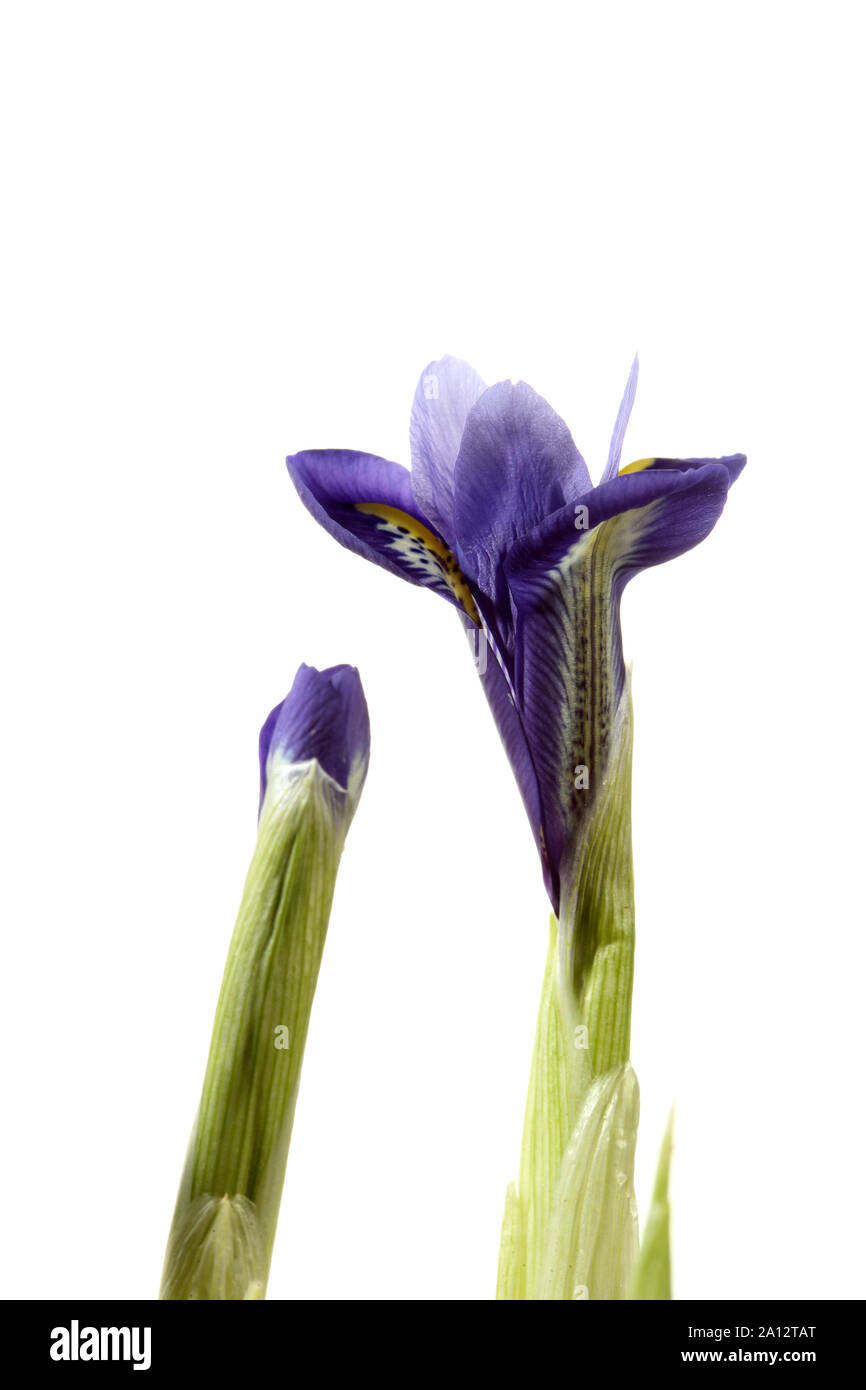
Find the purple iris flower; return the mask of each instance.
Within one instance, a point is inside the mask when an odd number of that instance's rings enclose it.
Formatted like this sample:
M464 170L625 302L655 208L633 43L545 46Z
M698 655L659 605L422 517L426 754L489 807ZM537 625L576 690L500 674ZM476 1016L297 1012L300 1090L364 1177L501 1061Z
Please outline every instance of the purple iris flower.
M358 670L347 665L339 665L320 671L303 663L298 669L290 693L269 714L260 732L259 749L261 782L260 812L275 768L317 762L341 799L347 799L353 812L363 786L369 760L370 730L367 706Z
M626 682L619 614L622 590L635 573L687 551L709 534L723 508L728 488L746 464L742 454L716 459L645 459L620 469L622 446L638 380L635 360L615 425L606 468L595 486L565 423L529 385L506 381L488 388L469 365L447 356L427 367L415 392L410 427L412 470L371 454L339 449L300 452L287 458L289 472L304 503L321 524L345 546L409 581L434 590L457 608L475 646L478 671L519 784L536 840L553 909L559 911L561 890L597 790L603 783L611 736Z

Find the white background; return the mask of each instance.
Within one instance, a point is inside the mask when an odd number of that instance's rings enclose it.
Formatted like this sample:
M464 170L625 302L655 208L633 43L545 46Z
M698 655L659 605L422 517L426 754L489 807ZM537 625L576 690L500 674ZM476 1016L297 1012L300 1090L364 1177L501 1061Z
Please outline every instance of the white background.
M273 1298L488 1299L493 1294L503 1191L515 1172L548 916L531 834L457 622L447 606L339 549L305 513L284 472L287 451L344 444L408 462L407 414L418 374L443 351L469 359L488 380L525 378L560 410L597 477L633 351L643 369L625 456L749 453L718 529L699 550L634 582L624 604L625 649L634 666L637 747L633 798L639 933L632 1053L644 1097L637 1184L644 1212L667 1107L676 1098L675 1279L679 1298L862 1298L863 1047L862 592L863 519L862 10L854 3L455 4L6 4L0 38L2 158L3 772L3 1294L12 1297L154 1296L225 955L256 826L258 726L302 662L360 666L374 722L371 773L344 859L311 1027L270 1287Z

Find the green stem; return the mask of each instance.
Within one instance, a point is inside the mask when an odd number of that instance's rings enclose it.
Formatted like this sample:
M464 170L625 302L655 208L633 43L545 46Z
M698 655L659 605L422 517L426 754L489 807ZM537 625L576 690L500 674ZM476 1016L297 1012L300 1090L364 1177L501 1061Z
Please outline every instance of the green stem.
M631 793L633 726L630 681L622 697L610 744L610 756L601 786L577 846L573 871L566 875L560 919L560 966L562 995L577 1022L586 1026L594 1075L601 1074L629 1059L635 938L634 890L631 824Z
M634 953L634 902L631 831L632 716L630 686L625 690L610 739L607 766L586 817L564 891L559 923L552 923L530 1078L518 1183L509 1189L503 1226L497 1297L505 1299L625 1299L638 1249L633 1174L639 1101L636 1078L628 1062Z
M305 1044L345 830L345 818L321 769L313 763L294 767L268 791L220 991L198 1114L190 1143L169 1239L160 1297L168 1299L263 1298L271 1260Z

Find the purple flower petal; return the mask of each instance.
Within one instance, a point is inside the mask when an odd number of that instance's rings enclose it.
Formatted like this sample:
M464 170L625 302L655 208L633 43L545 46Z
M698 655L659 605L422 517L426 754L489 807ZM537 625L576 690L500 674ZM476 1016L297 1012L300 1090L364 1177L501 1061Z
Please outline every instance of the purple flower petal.
M482 629L470 624L465 624L473 641L476 667L500 736L519 787L541 861L545 885L552 898L558 890L558 883L554 883L554 874L547 852L538 780L530 747L506 676Z
M664 470L689 471L711 464L721 465L728 472L730 484L737 480L746 464L746 456L741 453L730 456L692 458L681 460L666 458L656 458L629 465L621 471L624 477L636 471L656 472Z
M478 616L473 597L452 551L416 505L407 468L372 455L345 450L324 450L301 452L286 459L289 472L304 503L326 530L346 547L410 582L433 589L475 620Z
M457 552L465 575L498 607L507 600L502 565L509 546L562 506L567 497L577 495L592 485L587 469L567 427L550 405L524 383L503 382L487 390L469 412L455 469L455 517Z
M347 665L340 665L322 670L301 664L288 696L268 714L260 734L259 749L261 783L260 810L265 796L269 766L276 759L286 763L304 763L315 760L337 786L357 800L365 779L369 757L370 739L369 716L360 677L356 669Z
M619 468L624 439L633 406L638 382L639 366L638 356L635 355L630 371L623 397L619 409L612 436L607 463L601 479L602 484L615 477Z
M727 491L746 463L743 454L724 458L687 460L647 460L622 472L613 479L576 496L511 547L505 564L510 586L515 575L524 583L545 585L549 571L562 563L571 551L603 523L638 512L642 515L631 518L628 545L624 528L617 532L622 553L639 544L643 558L638 569L673 558L699 543L713 527L723 507Z
M454 470L468 413L487 387L471 366L453 357L447 356L429 364L420 378L413 402L410 426L412 464L411 483L417 506L454 549Z
M554 868L561 872L604 776L610 737L625 681L619 612L622 590L634 573L687 551L709 533L723 508L732 473L723 461L690 468L652 469L623 474L583 495L578 505L587 508L587 526L576 528L575 505L564 508L511 548L505 567L516 616L515 688L521 719L538 779L548 850Z

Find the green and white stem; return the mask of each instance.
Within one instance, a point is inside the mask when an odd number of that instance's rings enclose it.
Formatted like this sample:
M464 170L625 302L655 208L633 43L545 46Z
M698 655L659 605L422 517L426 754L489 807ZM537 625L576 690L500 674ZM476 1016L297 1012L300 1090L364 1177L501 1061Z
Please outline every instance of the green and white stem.
M610 739L610 753L603 784L584 823L563 897L559 922L553 916L527 1098L519 1177L507 1192L500 1253L497 1298L509 1300L615 1300L633 1297L670 1297L668 1257L668 1294L632 1292L640 1266L634 1168L639 1112L639 1086L629 1060L631 1003L634 959L634 905L631 824L632 706L627 684ZM666 1227L656 1218L655 1248L666 1246Z

